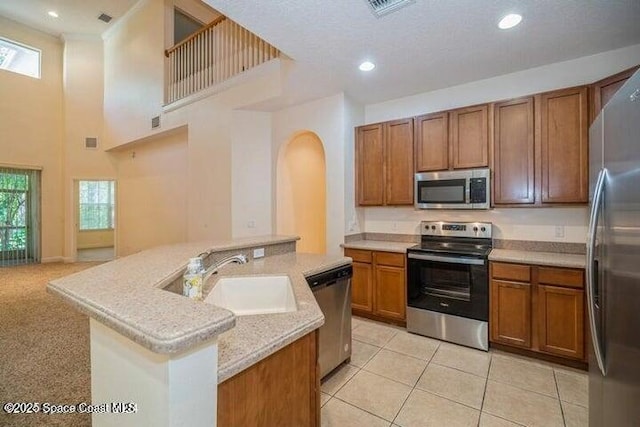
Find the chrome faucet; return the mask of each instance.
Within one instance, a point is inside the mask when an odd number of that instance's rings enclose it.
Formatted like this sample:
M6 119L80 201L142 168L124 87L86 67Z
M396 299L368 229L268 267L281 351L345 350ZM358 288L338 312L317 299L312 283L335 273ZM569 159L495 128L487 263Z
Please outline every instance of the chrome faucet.
M238 255L233 255L225 258L216 263L212 264L210 267L205 270L204 275L204 282L212 275L218 272L218 270L226 265L232 263L245 264L249 261L246 256L242 254L236 254Z

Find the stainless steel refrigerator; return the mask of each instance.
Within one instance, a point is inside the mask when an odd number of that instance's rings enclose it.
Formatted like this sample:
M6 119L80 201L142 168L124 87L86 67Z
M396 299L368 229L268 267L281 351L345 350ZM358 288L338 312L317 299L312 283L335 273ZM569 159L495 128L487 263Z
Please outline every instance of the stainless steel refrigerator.
M590 184L591 206L589 230L587 242L587 299L591 340L589 359L589 423L590 427L609 426L640 426L640 72L636 72L607 104L590 129Z

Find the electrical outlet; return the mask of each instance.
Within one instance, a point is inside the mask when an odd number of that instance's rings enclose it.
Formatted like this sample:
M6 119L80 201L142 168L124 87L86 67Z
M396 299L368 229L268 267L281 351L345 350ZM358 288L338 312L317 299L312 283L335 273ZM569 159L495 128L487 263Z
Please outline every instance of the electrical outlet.
M555 237L560 238L566 237L565 236L565 231L564 226L556 226L555 229Z
M265 256L265 249L263 248L258 248L253 250L253 258L261 258Z

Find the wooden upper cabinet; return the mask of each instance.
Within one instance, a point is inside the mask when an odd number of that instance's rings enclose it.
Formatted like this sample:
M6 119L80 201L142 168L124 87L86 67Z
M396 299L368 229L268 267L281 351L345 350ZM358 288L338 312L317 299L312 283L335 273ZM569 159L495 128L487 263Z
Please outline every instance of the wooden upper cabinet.
M413 151L413 119L402 119L393 121L359 127L356 132L356 184L358 205L378 206L383 205L413 205L414 170Z
M449 124L447 112L443 112L420 116L415 118L415 168L417 172L422 172L444 170L449 169Z
M595 119L602 109L607 103L624 84L627 80L632 75L640 68L640 66L636 66L597 82L592 85L593 94L592 111L590 117L590 123Z
M382 205L384 201L384 178L383 173L384 157L383 134L383 124L374 124L357 128L356 141L356 160L357 200L359 205Z
M494 172L493 185L493 204L531 204L535 202L534 191L534 101L533 97L529 97L496 103L493 106L494 125L493 156L493 168Z
M384 138L385 170L385 180L386 186L384 194L384 205L412 205L414 201L413 194L414 185L413 146L413 119L403 119L390 122L384 123L385 140Z
M487 167L489 162L488 153L488 105L481 105L472 107L463 108L451 111L449 116L450 124L450 147L452 159L451 166L454 169L458 169L482 167Z
M540 98L541 126L540 144L541 148L541 202L546 203L587 203L588 193L588 119L587 87L578 87L541 94Z

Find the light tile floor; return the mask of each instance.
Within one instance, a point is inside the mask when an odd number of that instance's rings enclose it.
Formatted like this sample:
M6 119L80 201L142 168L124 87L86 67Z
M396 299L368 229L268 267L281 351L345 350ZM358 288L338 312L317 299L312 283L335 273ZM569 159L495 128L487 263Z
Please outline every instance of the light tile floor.
M446 426L493 427L510 426L579 427L588 425L588 380L585 372L498 351L484 352L408 333L403 328L353 317L353 343L351 363L343 366L322 381L321 420L322 427L395 426L407 427L430 426Z

